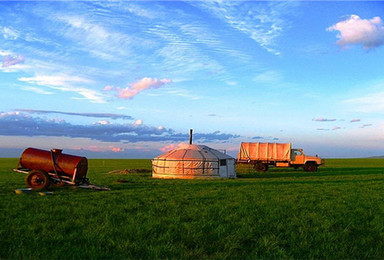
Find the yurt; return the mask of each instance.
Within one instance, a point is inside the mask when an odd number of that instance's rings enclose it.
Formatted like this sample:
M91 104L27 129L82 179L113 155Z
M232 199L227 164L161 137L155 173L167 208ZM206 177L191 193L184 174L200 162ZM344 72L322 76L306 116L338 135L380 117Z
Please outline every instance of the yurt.
M202 179L207 178L236 178L235 159L221 152L204 145L193 145L190 140L190 144L177 148L157 157L152 160L152 166L153 170L152 175L153 178L170 178L191 179L198 178Z

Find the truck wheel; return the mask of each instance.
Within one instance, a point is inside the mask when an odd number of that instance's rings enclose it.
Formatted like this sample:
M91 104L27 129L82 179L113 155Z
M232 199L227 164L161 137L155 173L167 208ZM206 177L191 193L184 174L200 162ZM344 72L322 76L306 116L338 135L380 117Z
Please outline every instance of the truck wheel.
M317 170L317 165L315 164L307 164L304 166L304 170L308 172L316 172Z
M39 170L33 170L31 171L30 171L26 178L26 183L27 187L37 190L44 190L48 188L50 184L50 179L47 173L43 171Z

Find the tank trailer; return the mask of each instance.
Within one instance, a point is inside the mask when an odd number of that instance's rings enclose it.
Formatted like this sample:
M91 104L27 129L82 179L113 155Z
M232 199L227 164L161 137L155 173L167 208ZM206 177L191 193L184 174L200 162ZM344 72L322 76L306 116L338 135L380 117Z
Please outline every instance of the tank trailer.
M87 158L62 153L62 149L53 149L49 151L32 148L27 148L22 154L19 160L18 167L12 171L27 174L25 182L28 187L35 190L44 190L50 186L58 186L69 185L78 186L82 188L90 188L100 190L108 190L110 188L100 187L90 184L89 179L86 177L88 169L88 163Z

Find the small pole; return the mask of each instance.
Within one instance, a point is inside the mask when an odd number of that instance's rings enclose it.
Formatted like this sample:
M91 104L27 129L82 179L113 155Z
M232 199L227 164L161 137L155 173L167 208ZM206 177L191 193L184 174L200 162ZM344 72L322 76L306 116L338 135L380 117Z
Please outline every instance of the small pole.
M192 142L193 129L190 129L189 143L191 146Z

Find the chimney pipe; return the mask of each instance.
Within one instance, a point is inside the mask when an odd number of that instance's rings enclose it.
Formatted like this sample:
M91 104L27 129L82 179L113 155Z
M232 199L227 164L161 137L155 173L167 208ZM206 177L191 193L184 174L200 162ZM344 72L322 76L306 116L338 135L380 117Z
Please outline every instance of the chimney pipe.
M191 146L192 142L192 139L193 129L190 129L189 143Z

